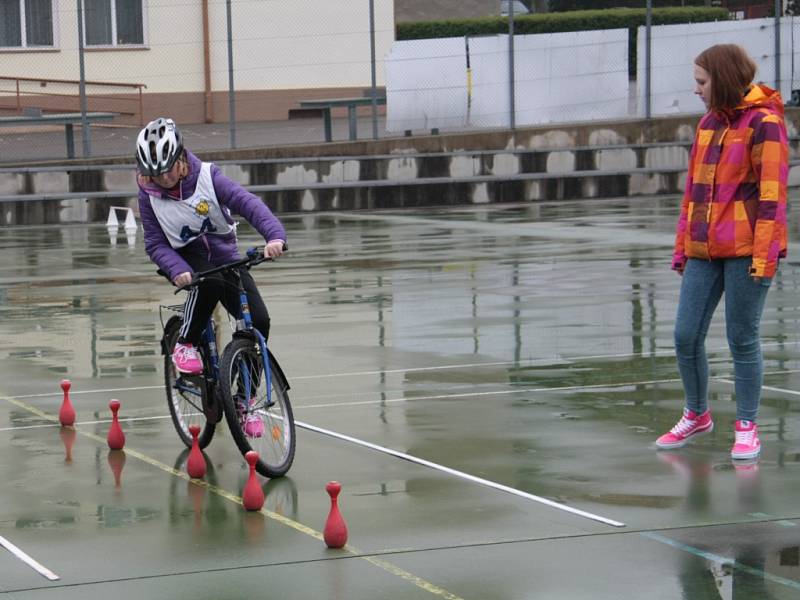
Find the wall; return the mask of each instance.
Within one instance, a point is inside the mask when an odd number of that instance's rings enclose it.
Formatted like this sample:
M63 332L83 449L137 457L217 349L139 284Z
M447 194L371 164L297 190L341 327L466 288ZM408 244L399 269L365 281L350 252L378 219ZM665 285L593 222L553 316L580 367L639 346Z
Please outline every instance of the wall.
M205 153L203 159L216 161L227 175L261 196L268 205L281 213L338 210L396 209L425 206L457 206L488 203L514 203L547 200L677 194L682 193L689 150L698 115L640 121L624 121L444 135ZM133 166L126 162L111 164L97 160L76 160L66 165L23 166L0 169L0 225L82 222L106 222L110 205L136 207L136 191ZM800 186L800 152L798 148L800 109L787 109L787 126L791 137L789 185Z
M645 116L645 27L638 29L637 78L633 84L628 79L628 29L515 36L515 94L516 122L518 126ZM387 131L455 127L505 127L509 124L508 35L394 42L386 59ZM716 43L739 43L747 49L758 65L757 79L775 86L775 22L773 18L738 21L652 26L651 112L653 116L695 113L703 108L693 92L692 60L704 49ZM781 21L781 91L785 101L791 97L791 90L800 88L800 34L800 21L786 16ZM471 94L467 72L468 56L472 74Z
M744 47L757 64L756 81L762 81L773 88L775 84L774 18L738 21L657 26L651 29L652 45L651 112L653 116L692 112L702 109L702 102L694 95L693 65L695 57L711 45L723 43L735 43ZM781 80L780 90L784 100L788 100L800 81L800 44L795 48L794 40L800 40L800 22L785 16L781 21ZM640 60L637 65L638 113L642 117L645 113L644 93L645 89L645 60ZM642 26L638 32L638 55L643 58L645 50L645 30ZM793 62L797 63L793 73Z
M293 0L289 2L264 1L232 2L234 86L239 94L270 92L294 99L305 90L361 90L371 84L369 21L368 3L349 0ZM148 108L171 103L165 95L176 95L172 105L202 116L205 86L202 5L200 0L145 0L145 47L104 49L88 49L85 53L85 78L89 80L145 84L145 118L155 115ZM77 20L74 0L55 0L56 49L0 50L3 64L0 75L79 80L80 75L78 57ZM228 89L226 2L209 0L210 42L209 46L211 91L227 95ZM394 38L393 1L375 1L376 54L378 86L383 84L382 57L387 53ZM287 118L286 110L277 115L261 96L247 108L250 118ZM224 102L215 101L215 117L227 117L226 97ZM77 96L79 90L74 86L58 92ZM37 83L29 93L42 92Z
M450 38L395 42L386 60L387 131L457 127L504 127L509 125L508 35L471 38ZM515 36L515 88L516 124L521 126L547 123L619 118L628 115L628 33L626 29ZM467 59L471 68L472 85L470 93Z

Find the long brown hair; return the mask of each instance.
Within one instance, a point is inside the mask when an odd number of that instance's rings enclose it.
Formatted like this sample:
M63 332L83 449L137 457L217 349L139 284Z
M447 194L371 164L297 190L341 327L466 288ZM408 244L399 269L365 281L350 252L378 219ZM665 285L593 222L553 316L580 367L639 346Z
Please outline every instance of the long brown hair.
M694 62L710 74L711 82L709 108L714 111L730 111L739 105L754 79L757 68L755 63L741 46L734 44L719 44L710 47L698 55Z

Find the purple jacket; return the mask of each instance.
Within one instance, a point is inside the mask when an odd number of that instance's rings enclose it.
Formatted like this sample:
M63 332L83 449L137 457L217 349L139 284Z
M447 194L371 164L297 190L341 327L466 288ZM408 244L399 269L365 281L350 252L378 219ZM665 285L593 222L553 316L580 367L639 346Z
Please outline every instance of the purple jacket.
M235 232L224 235L203 235L180 249L173 249L163 232L151 205L150 196L159 197L167 201L177 202L181 199L170 195L168 191L152 183L144 187L140 182L138 205L144 232L145 249L149 257L172 280L181 273L193 271L183 257L198 254L217 266L240 259ZM286 240L286 234L283 226L261 199L246 190L239 184L226 177L217 166L211 164L212 181L220 206L243 217L262 235L267 242L274 240ZM189 197L194 193L202 162L188 150L186 154L189 164L189 174L181 182L181 197ZM226 213L226 220L233 223L231 216Z

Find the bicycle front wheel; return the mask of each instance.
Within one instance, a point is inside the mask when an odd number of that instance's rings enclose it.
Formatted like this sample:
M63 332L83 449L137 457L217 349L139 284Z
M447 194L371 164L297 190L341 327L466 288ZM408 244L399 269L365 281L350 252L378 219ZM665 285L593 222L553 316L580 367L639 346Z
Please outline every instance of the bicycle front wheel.
M169 411L176 430L182 441L187 447L191 447L193 440L188 426L195 424L200 426L201 430L198 441L200 448L205 448L212 440L215 430L215 423L207 420L203 407L209 403L208 395L212 393L204 376L187 376L178 372L172 360L172 353L179 334L182 323L182 318L174 316L165 324L163 342L165 385Z
M288 384L274 359L270 354L265 361L260 349L254 341L246 338L235 338L225 349L222 359L220 378L220 386L226 418L232 435L242 455L253 449L260 456L255 469L265 477L280 477L288 471L293 461L295 450L295 429L293 415L288 395Z

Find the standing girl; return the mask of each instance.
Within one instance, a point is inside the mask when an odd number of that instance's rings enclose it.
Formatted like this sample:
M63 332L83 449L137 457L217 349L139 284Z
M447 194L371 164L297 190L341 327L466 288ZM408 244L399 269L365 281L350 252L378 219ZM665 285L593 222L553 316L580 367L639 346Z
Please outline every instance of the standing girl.
M753 83L757 66L742 47L730 43L709 47L696 58L694 66L695 91L708 109L698 125L691 152L686 187L678 222L672 268L683 275L674 334L677 360L686 399L683 415L673 429L657 439L658 448L676 448L685 445L691 437L713 430L713 422L707 405L709 376L705 340L713 313L724 293L727 340L733 359L736 404L735 439L730 455L735 459L756 458L760 451L757 422L763 374L759 327L767 293L781 257L787 256L786 212L788 165L788 144L780 93L764 85Z

